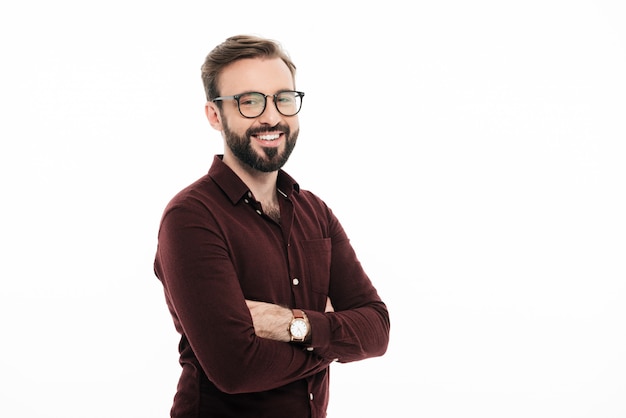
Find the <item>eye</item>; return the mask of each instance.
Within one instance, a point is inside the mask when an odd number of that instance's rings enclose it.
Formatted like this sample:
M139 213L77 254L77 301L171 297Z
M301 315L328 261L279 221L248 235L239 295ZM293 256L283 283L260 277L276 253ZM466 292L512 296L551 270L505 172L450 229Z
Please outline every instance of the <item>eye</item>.
M262 106L264 102L265 97L263 95L256 93L249 93L239 96L239 104L242 106L251 107Z
M277 95L277 101L282 104L289 104L294 103L295 99L295 93L291 92L284 92Z

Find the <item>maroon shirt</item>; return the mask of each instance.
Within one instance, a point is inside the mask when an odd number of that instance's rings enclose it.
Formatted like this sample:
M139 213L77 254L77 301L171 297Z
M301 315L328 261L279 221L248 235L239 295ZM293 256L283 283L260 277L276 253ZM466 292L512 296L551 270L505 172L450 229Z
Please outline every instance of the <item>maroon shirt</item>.
M349 362L382 355L387 349L390 322L387 310L358 260L340 223L323 201L310 192L302 190L290 176L281 170L277 182L281 219L279 224L263 213L260 205L240 178L216 155L209 173L176 195L165 209L160 227L154 271L163 284L166 300L177 330L182 335L179 347L182 372L171 413L171 417L226 417L325 418L329 395L329 364L334 361ZM311 339L304 344L286 343L256 337L245 299L267 302L304 310L311 324ZM335 312L324 313L327 297L331 299Z

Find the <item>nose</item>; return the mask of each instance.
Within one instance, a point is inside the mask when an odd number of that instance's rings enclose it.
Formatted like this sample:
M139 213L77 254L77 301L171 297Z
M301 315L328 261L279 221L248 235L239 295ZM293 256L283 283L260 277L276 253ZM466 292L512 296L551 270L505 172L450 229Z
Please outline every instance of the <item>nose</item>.
M274 102L274 98L271 96L266 97L267 103L266 101L266 106L262 114L257 118L261 124L267 124L271 126L275 126L282 119L282 115L278 111L276 106Z

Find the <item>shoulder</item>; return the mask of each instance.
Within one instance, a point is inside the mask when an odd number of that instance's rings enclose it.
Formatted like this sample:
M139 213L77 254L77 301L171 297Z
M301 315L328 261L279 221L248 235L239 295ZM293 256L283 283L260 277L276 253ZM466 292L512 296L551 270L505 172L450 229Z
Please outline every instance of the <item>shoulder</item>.
M292 199L295 209L301 216L313 220L318 224L325 225L325 229L329 230L329 231L339 225L338 220L332 210L322 198L316 194L306 189L302 189L292 195Z
M294 193L294 198L303 202L306 202L313 205L318 206L321 208L328 208L324 200L312 191L305 189L300 189L298 192Z
M167 206L168 207L184 205L182 206L192 205L208 200L214 194L212 190L214 187L213 182L209 175L207 174L182 189L172 197Z
M213 218L212 214L216 208L225 206L229 203L219 188L208 174L185 187L174 195L166 205L162 215L161 222L164 222L166 218L172 219L172 217L188 220L193 219L208 219Z

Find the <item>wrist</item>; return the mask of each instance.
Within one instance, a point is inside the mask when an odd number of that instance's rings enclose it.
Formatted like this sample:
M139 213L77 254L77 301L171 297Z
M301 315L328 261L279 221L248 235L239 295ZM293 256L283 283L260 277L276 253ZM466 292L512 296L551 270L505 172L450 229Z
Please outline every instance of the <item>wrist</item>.
M303 310L299 309L292 309L292 313L293 317L289 325L288 330L290 337L290 342L304 342L310 337L311 329L310 323L306 314Z

